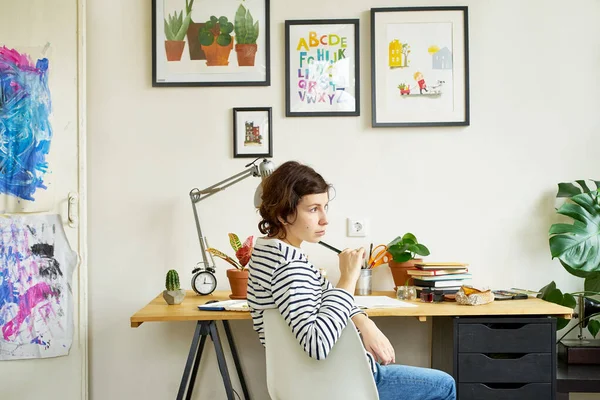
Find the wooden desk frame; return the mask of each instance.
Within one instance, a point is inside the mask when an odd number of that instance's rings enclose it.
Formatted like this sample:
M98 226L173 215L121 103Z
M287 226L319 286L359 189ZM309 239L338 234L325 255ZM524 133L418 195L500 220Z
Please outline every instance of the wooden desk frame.
M233 390L216 324L217 321L222 321L237 373L241 384L245 399L250 400L250 398L229 324L229 320L248 320L252 318L249 312L214 311L199 311L197 306L212 300L228 300L229 291L215 291L212 295L200 296L189 290L182 305L168 306L160 294L146 306L130 317L131 328L136 328L145 322L196 321L196 327L184 369L182 378L176 400L191 399L197 373L206 339L209 335L215 347L218 363L228 400L234 400ZM429 303L413 302L419 307L373 309L365 310L370 317L416 317L420 321L426 321L427 317L486 316L511 316L543 315L570 319L574 310L538 299L521 300L498 301L482 306L460 306L455 303ZM373 293L373 295L395 297L395 293L391 291Z

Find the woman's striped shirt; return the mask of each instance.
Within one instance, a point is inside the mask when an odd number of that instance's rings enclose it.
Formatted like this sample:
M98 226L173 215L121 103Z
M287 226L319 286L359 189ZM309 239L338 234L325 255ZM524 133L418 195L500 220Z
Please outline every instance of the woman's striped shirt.
M336 288L309 262L302 250L277 239L259 238L254 247L249 264L249 276L247 300L251 310L254 329L258 332L261 343L265 345L262 314L264 309L278 308L302 347L309 356L318 360L326 358L350 318L363 311L355 306L353 296L344 289ZM372 369L375 373L375 362L371 354L366 352Z

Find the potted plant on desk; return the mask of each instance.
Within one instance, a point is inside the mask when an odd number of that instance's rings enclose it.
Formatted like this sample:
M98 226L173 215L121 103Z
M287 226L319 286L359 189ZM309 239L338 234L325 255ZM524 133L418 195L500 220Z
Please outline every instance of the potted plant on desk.
M576 180L577 185L570 183L558 183L558 189L557 198L566 198L565 202L555 212L573 219L573 224L556 223L551 226L549 232L549 242L552 258L558 258L566 271L575 276L584 278L584 291L571 293L563 293L556 285L554 281L542 288L539 297L545 300L571 308L575 308L577 304L574 295L580 295L580 302L585 302L586 310L600 309L600 303L591 296L600 295L600 181L592 181L597 189L590 189L584 180ZM589 315L579 315L580 321L560 338L559 343L572 329L587 327L591 335L595 338L600 330L600 320L591 318L597 317L600 313L595 312ZM556 328L561 329L567 326L568 321L559 317Z
M229 297L232 299L247 299L248 270L247 266L253 249L253 236L248 237L242 245L237 235L233 233L229 233L229 237L230 243L236 255L237 261L228 256L224 253L216 249L212 248L206 249L209 253L224 260L233 266L235 268L231 268L226 271L232 293Z
M423 256L428 256L430 253L429 249L424 245L419 243L414 234L410 233L407 233L402 236L399 236L388 245L388 252L392 255L393 259L388 264L392 273L395 286L394 291L399 286L412 282L412 278L408 275L407 270L415 268L415 264L423 261L422 258L414 258L418 255Z
M166 290L163 291L163 297L168 305L176 305L182 303L184 299L186 294L185 290L180 288L179 276L176 270L172 269L167 272L165 284Z

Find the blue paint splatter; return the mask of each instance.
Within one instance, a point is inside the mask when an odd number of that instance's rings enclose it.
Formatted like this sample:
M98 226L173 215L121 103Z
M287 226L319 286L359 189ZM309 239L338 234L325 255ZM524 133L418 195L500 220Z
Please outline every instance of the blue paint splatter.
M49 121L49 115L51 111L51 98L48 86L48 59L38 59L34 67L28 55L0 46L0 193L12 195L26 200L35 201L34 194L38 189L48 189L43 180L48 168L46 157L49 151L52 137L52 128Z

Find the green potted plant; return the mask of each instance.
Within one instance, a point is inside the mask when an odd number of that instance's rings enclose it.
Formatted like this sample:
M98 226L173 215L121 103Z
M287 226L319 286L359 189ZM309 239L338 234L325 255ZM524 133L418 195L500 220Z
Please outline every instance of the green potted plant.
M565 202L556 210L557 214L572 218L572 224L556 223L551 226L549 232L549 242L552 258L558 258L565 270L571 274L584 279L584 291L564 294L553 281L541 289L538 297L551 302L573 308L577 305L574 295L581 295L582 300L597 301L592 297L600 294L600 181L592 181L596 188L591 190L584 180L576 180L577 185L570 183L558 183L558 189L557 198L566 198ZM598 314L594 314L580 319L579 323L575 325L559 339L560 342L572 329L586 325L591 335L595 337L600 330L600 322L597 318ZM561 329L568 325L568 320L558 319L556 328Z
M185 44L184 38L187 32L191 18L191 3L189 6L189 12L187 1L186 4L186 14L184 18L183 11L179 12L175 11L173 15L169 14L164 20L165 46L166 56L168 61L180 61L181 59Z
M232 293L229 297L232 299L246 299L247 295L248 271L247 265L250 259L253 248L253 236L249 236L242 244L237 235L233 233L228 233L230 244L235 253L237 260L235 260L219 250L212 248L207 249L208 252L213 255L222 259L232 265L235 268L231 268L226 271Z
M388 244L388 251L391 255L392 259L388 264L392 273L395 286L394 291L398 287L409 281L412 283L412 278L408 275L407 270L414 268L415 264L423 261L422 258L416 258L417 255L424 256L428 256L430 253L429 249L424 245L419 243L414 234L410 233L407 233L402 236L399 236Z
M179 276L176 270L172 269L167 272L166 276L166 280L165 284L166 290L163 291L163 297L168 305L176 305L182 303L184 299L186 294L185 290L180 288Z
M230 33L234 30L234 26L224 15L217 19L216 16L211 16L209 20L205 22L205 25L199 30L199 40L206 57L206 66L227 66L229 63L229 57L233 44L233 39Z
M236 40L235 50L237 54L238 64L240 66L254 66L255 62L255 57L257 50L257 46L256 41L259 35L259 25L258 21L254 22L250 11L240 4L235 15L235 42Z

